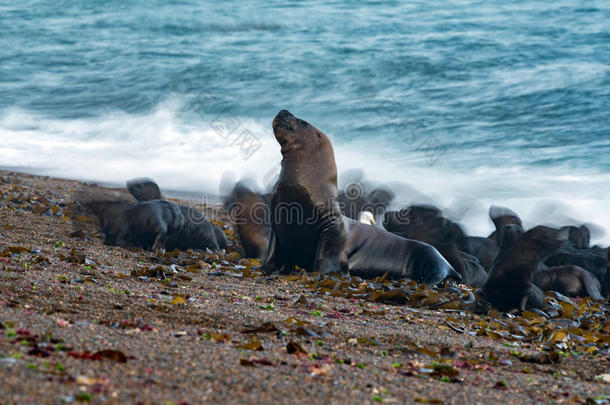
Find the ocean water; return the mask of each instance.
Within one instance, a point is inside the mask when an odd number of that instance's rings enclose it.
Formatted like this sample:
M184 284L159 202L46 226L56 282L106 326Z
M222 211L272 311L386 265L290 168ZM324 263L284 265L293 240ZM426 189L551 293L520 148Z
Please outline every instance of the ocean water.
M165 189L217 193L221 177L252 177L262 185L273 184L281 157L271 130L271 119L283 107L328 133L333 143L340 172L361 167L369 180L391 184L399 192L398 204L425 201L444 207L473 234L485 235L492 229L486 213L491 203L512 207L529 223L592 223L597 242L610 243L610 198L610 4L607 0L511 1L300 1L160 1L0 1L0 166L44 174L121 184L130 177L150 176Z

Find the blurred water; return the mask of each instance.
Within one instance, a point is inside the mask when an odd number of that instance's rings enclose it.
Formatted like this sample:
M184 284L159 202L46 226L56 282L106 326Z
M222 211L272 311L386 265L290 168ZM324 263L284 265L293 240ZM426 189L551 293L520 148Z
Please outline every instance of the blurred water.
M216 191L222 171L233 170L238 177L248 172L264 184L272 182L280 159L279 148L272 135L269 121L283 107L327 132L333 142L340 170L362 166L371 179L408 182L442 206L452 206L458 198L480 201L464 219L473 233L486 233L490 226L484 213L489 203L506 204L534 222L549 220L553 215L589 221L610 229L610 206L606 197L610 179L610 2L563 0L552 3L537 1L348 1L233 1L201 3L193 0L167 1L0 1L0 166L27 167L40 173L122 183L127 177L152 176L165 188ZM561 209L539 209L540 204L561 202ZM257 141L246 148L241 135Z

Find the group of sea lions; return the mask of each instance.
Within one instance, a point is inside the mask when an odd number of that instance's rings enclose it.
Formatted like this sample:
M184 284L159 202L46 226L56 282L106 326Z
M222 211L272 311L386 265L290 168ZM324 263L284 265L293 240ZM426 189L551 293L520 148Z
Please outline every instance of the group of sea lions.
M320 129L282 109L273 120L273 132L281 148L282 160L279 178L270 194L259 193L242 181L237 183L223 201L233 223L245 257L255 257L262 260L261 269L267 272L292 272L299 268L324 274L339 273L371 278L386 275L391 278L406 278L432 285L451 279L477 287L481 297L500 310L538 308L543 305L543 291L554 290L567 296L580 297L589 296L597 300L608 299L610 287L609 252L607 248L590 247L590 233L586 226L555 228L540 225L526 231L519 216L508 208L492 206L489 213L496 229L488 238L468 236L460 225L443 216L442 211L431 205L410 206L397 211L386 211L395 195L387 188L378 188L365 193L338 189L334 152L329 138ZM150 180L138 179L128 183L128 189L137 202L116 201L111 203L92 200L82 203L99 217L107 244L155 249L218 249L228 246L222 230L210 224L200 212L163 199L157 185Z
M137 247L149 250L163 250L188 249L215 250L227 247L228 241L223 231L209 222L202 213L195 209L163 199L158 185L150 179L136 179L127 182L127 188L136 202L125 199L112 199L105 196L99 196L79 193L76 199L78 203L96 215L100 222L105 244L126 247Z

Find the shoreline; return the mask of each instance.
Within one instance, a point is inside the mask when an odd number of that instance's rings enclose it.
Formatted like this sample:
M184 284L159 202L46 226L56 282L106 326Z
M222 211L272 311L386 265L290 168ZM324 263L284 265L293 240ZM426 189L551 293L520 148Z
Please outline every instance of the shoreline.
M607 348L591 354L572 355L569 350L557 358L546 358L538 351L541 346L563 343L536 339L511 340L500 324L510 325L517 320L495 313L474 316L469 310L432 308L424 301L436 302L443 294L439 290L415 289L417 304L393 305L358 295L339 296L325 286L330 280L307 276L264 276L249 268L254 264L231 253L184 252L163 257L141 250L105 246L95 234L96 226L88 223L84 235L74 235L71 222L59 216L47 216L15 206L51 198L64 210L74 187L82 185L79 181L0 171L0 196L0 331L0 377L3 381L3 403L58 403L76 401L116 403L285 403L287 396L295 403L405 403L442 401L446 403L532 402L591 401L600 396L610 396L610 385L595 379L608 370L610 354ZM553 331L553 322L530 318L528 327ZM590 300L577 300L574 305L589 305ZM225 233L232 235L230 223ZM477 324L488 325L475 330Z

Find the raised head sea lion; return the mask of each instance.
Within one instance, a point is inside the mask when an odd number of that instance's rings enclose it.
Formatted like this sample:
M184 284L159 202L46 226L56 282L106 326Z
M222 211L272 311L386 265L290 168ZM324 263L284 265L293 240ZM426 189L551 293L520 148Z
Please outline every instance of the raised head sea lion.
M333 149L329 139L323 132L285 110L281 110L273 120L273 129L276 139L280 145L282 154L281 171L271 198L272 226L273 231L267 256L263 267L267 269L293 268L294 265L316 272L324 273L337 272L346 272L348 268L346 249L347 233L338 202L337 179L337 172Z
M294 116L284 109L278 113L273 122L274 135L281 146L282 160L282 169L271 198L272 220L272 231L270 244L263 268L267 270L291 270L296 265L311 271L323 273L348 271L352 274L367 277L381 276L386 272L393 278L408 278L436 285L448 276L459 279L459 275L432 246L393 235L381 229L342 216L337 199L337 173L333 149L327 135L310 124Z
M577 266L568 265L564 266L552 267L535 273L533 277L533 282L544 291L549 291L553 290L570 297L585 297L589 296L597 300L604 300L601 291L601 285L598 279L592 274L584 269Z

